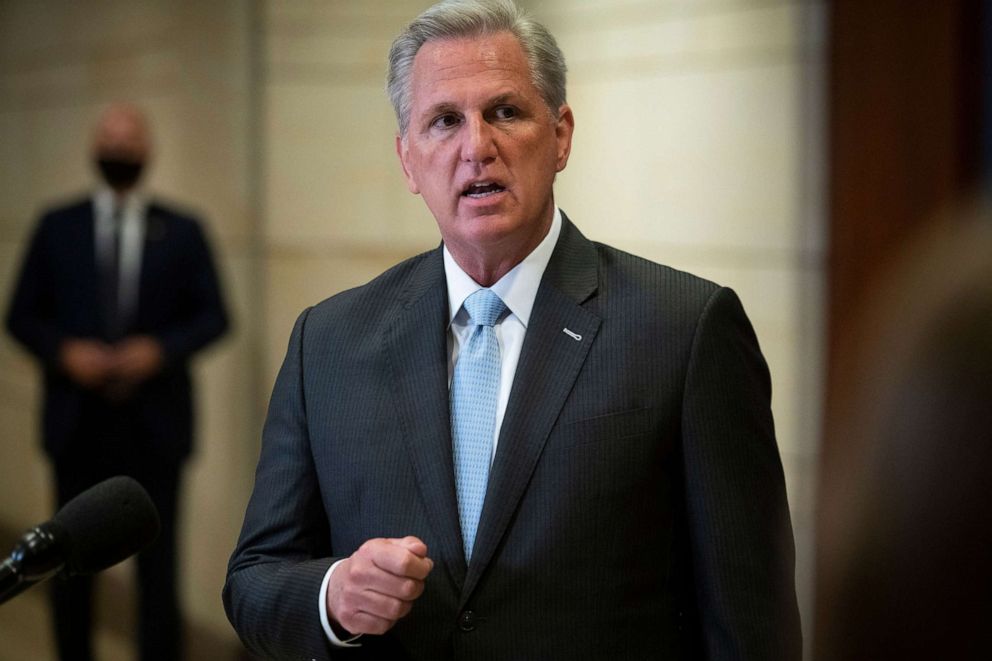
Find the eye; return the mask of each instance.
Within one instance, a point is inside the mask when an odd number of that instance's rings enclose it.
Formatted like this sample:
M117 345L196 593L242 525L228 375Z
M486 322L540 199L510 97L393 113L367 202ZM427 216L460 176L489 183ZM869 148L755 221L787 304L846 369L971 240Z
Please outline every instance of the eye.
M518 112L516 108L512 106L499 106L494 109L493 114L497 120L509 120L518 116Z
M459 118L455 115L451 113L447 113L439 116L432 120L430 125L432 129L449 129L457 126L459 122Z

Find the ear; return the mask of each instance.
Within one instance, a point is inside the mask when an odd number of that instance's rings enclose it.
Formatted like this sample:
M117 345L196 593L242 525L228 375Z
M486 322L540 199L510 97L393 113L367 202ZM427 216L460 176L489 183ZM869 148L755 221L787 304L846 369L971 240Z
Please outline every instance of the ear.
M567 164L571 149L572 136L574 131L574 119L572 111L568 105L564 103L559 110L559 117L556 126L557 152L557 172L564 170Z
M409 160L409 151L407 142L401 135L397 134L395 138L395 149L401 165L408 188L412 194L419 194L420 191L412 173L411 169L408 164Z

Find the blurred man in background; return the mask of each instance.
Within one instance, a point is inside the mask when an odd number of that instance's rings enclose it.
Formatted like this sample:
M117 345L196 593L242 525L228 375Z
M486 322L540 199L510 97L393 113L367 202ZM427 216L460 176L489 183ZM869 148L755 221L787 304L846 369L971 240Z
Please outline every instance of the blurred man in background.
M129 104L115 104L103 112L94 132L92 157L103 183L81 200L44 212L36 228L18 277L7 317L9 332L38 358L44 374L43 445L53 464L58 506L94 484L117 473L133 476L146 488L159 511L162 525L159 539L138 557L141 659L179 659L182 637L177 591L176 552L177 502L182 464L190 453L193 427L192 394L188 364L194 353L223 334L228 322L213 261L198 220L150 199L138 184L152 153L148 122L142 111ZM92 578L77 578L54 583L53 596L58 651L62 659L91 659Z

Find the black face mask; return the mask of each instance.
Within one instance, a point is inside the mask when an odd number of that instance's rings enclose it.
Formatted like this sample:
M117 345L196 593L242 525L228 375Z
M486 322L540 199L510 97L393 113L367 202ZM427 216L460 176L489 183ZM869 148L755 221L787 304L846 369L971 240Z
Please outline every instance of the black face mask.
M111 187L117 190L125 190L134 186L141 174L143 166L142 161L129 161L114 157L98 157L97 165L105 180Z

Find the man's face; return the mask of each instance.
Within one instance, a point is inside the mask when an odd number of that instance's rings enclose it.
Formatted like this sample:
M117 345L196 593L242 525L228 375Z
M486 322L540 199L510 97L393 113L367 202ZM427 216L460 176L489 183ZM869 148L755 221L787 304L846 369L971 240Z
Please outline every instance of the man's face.
M565 168L569 154L573 124L570 108L563 106L552 115L531 79L525 55L516 38L509 32L475 38L436 41L423 44L414 61L411 83L411 109L406 137L397 137L397 148L410 190L421 194L437 221L446 246L465 269L465 261L520 261L539 243L548 230L553 212L552 184L556 173Z
M104 178L113 189L123 192L134 187L139 179L150 152L150 137L146 120L139 110L126 104L119 104L110 107L102 115L95 131L93 147L93 157Z

